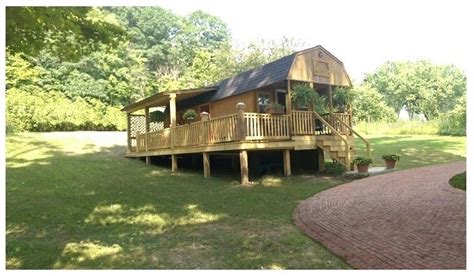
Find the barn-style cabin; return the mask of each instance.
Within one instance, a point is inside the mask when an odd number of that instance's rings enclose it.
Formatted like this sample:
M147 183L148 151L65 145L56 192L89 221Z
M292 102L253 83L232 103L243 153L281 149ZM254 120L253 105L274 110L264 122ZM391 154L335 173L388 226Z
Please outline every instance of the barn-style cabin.
M272 62L221 81L212 86L178 91L161 92L131 104L122 109L127 113L128 129L128 146L127 157L143 157L148 165L155 159L168 160L172 171L176 171L183 164L192 164L203 169L204 177L210 177L214 166L225 164L240 171L242 185L249 182L249 172L255 176L268 169L281 170L285 176L290 176L292 170L313 170L324 171L324 157L341 163L348 171L351 167L351 157L354 153L354 136L358 136L366 145L367 154L370 155L369 143L352 128L352 112L350 108L342 112L335 111L333 105L333 88L338 87L351 87L351 82L342 62L320 45L312 48L297 52ZM301 108L292 101L295 85L304 83L316 93L327 98L328 113L320 114L311 107ZM271 110L270 106L279 108L278 112ZM188 112L186 119L182 116L191 109L196 112Z

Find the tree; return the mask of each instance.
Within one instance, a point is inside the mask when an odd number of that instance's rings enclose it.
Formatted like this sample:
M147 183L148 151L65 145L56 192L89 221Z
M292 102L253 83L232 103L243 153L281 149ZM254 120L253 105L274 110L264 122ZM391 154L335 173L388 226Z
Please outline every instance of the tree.
M365 83L377 89L382 95L387 104L399 112L402 108L406 108L412 118L414 113L422 113L429 119L436 117L440 114L448 111L454 108L457 99L466 93L466 78L461 70L452 65L434 65L427 61L418 61L416 62L388 62L377 68L375 72L366 76Z
M99 9L87 7L6 7L6 41L7 51L14 53L23 53L30 56L37 56L41 50L46 49L63 59L76 59L84 53L89 52L101 43L113 46L125 35L125 31L118 23L113 16L109 16Z
M352 95L348 98L352 98L353 113L355 121L395 121L397 117L395 112L393 108L387 106L383 100L383 96L375 89L369 86L364 85L362 86L356 86L351 90L347 91Z

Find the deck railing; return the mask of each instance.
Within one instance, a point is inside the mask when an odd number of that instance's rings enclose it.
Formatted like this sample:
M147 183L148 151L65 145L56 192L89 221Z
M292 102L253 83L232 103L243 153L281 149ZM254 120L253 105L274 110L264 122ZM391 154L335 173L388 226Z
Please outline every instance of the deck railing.
M246 126L246 135L245 140L277 140L288 139L290 138L289 121L290 115L276 115L257 113L244 113L245 122Z
M291 114L292 129L292 133L295 135L314 135L315 133L315 119L314 112L310 111L292 111Z
M239 125L239 115L238 113L203 121L201 121L147 133L137 134L136 139L136 148L138 152L161 149L205 145L209 145L218 143L240 141L245 140L249 141L268 140L283 140L290 139L291 135L347 135L353 132L350 121L350 114L334 113L332 118L329 114L320 115L312 111L292 111L290 115L276 115L260 113L240 113L242 125ZM243 134L239 134L239 128L242 129Z

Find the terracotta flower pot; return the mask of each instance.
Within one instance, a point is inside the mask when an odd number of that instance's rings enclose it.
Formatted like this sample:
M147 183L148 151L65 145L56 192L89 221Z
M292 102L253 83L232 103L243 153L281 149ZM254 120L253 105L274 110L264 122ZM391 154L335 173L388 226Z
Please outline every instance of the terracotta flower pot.
M384 160L386 165L386 169L393 169L395 166L396 161L394 160Z
M368 173L368 171L369 165L367 164L357 164L357 169L359 173Z

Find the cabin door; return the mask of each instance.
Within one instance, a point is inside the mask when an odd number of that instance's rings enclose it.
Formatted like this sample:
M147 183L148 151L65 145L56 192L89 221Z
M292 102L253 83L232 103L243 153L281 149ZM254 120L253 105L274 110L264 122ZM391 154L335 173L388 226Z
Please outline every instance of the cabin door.
M285 91L277 91L276 94L277 103L285 107L285 113L286 111L286 95L287 95Z

